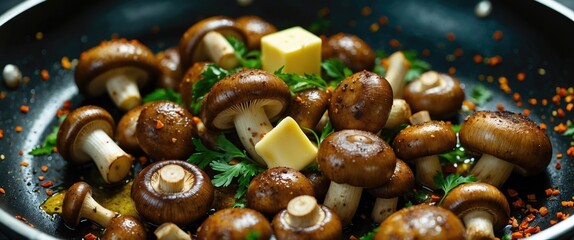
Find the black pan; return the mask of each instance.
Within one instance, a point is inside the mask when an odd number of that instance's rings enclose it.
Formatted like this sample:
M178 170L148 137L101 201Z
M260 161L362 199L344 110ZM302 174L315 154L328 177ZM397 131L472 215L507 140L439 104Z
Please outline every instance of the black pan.
M451 66L457 69L455 74L468 89L479 83L486 86L495 93L494 99L480 108L494 110L497 103L502 103L509 111L520 112L524 109L516 106L511 95L502 93L496 80L501 76L507 77L513 92L520 93L525 105L532 110L531 118L537 123L544 122L553 145L553 159L543 175L526 178L513 174L503 189L514 188L524 200L527 194L536 194L537 202L530 203L535 207L547 206L551 213L543 217L538 215L531 225L538 225L544 230L534 237L540 239L574 237L574 219L570 218L550 227L549 222L559 210L572 215L574 209L561 207L560 200L570 200L574 194L574 165L572 157L556 158L557 153L566 153L572 139L554 132L553 127L572 118L573 114L567 111L565 118L553 117L552 112L566 105L530 106L525 102L530 98L551 99L557 87L571 87L574 79L574 18L573 12L560 6L548 7L556 2L512 0L494 1L491 15L483 19L475 16L474 7L477 1L422 0L308 1L299 0L279 1L258 1L248 7L241 7L234 1L197 1L185 0L163 1L136 0L118 1L68 1L54 0L45 2L29 0L25 10L13 17L2 16L0 30L0 67L10 63L19 66L24 75L30 77L30 82L10 90L0 83L0 91L7 94L0 102L0 128L5 132L0 141L1 168L0 186L7 192L0 195L0 237L23 238L70 238L83 236L83 232L72 231L64 226L59 216L49 216L38 207L47 197L37 178L41 174L54 181L54 192L68 186L90 171L90 167L85 168L71 167L57 154L35 157L26 153L39 144L57 123L54 113L68 99L75 106L98 101L112 110L107 99L86 100L80 95L74 83L72 70L62 70L59 63L62 57L77 58L82 51L116 34L122 37L139 39L156 51L175 45L184 30L200 19L211 15L226 15L234 17L246 14L260 15L281 29L295 25L308 26L316 19L318 11L324 7L331 9L328 21L332 24L322 32L328 35L341 31L359 35L373 47L391 53L397 50L388 45L391 39L398 39L404 49L430 50L431 56L423 57L436 71L447 72ZM503 63L494 67L473 63L472 58L476 53L485 56L502 55ZM374 33L368 28L382 16L388 16L388 23ZM561 194L553 199L545 196L544 190L551 187L560 189ZM358 235L371 228L370 224L360 221L355 223ZM457 47L464 51L464 55L454 61L447 60ZM51 77L49 81L43 81L40 76L40 69L47 69ZM491 36L498 29L505 35L501 41L494 41ZM520 83L515 79L518 72L525 72L526 80ZM494 77L494 83L478 80L480 75ZM30 105L30 111L25 115L18 110L21 105ZM361 15L363 8L368 6L373 12L369 15ZM519 211L512 212L519 221L525 216ZM48 165L50 170L46 173L39 172L42 165ZM446 36L453 32L457 39L450 42ZM22 160L31 163L28 167L21 167ZM17 134L14 129L22 125L23 131ZM44 34L41 40L36 39L37 32ZM23 216L27 221L17 220L14 216ZM557 162L561 162L561 170L554 168ZM111 110L116 117L120 112Z

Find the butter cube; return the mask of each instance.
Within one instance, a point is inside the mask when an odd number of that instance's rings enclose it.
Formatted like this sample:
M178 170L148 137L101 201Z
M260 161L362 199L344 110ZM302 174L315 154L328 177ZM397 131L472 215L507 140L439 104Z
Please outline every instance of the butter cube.
M307 137L294 119L290 117L286 117L270 131L255 145L255 149L258 155L262 157L267 164L268 168L277 167L279 166L288 167L298 170L303 169L315 160L317 153L317 148Z
M302 75L307 74L321 74L321 46L322 42L320 38L306 30L297 26L273 33L262 37L261 42L261 49L262 69L271 72L275 72L284 65L283 72Z

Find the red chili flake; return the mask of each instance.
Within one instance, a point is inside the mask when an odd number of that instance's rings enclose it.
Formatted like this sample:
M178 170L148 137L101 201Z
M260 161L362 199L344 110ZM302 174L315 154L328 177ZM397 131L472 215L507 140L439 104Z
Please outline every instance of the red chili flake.
M41 185L42 187L47 188L53 186L53 182L51 181L45 181L47 182L43 182Z
M28 113L29 111L29 106L27 105L21 105L20 108L20 112L24 113Z
M454 75L456 72L456 68L451 66L450 68L449 66L448 72L450 75Z
M540 232L540 227L538 226L534 226L536 227L529 227L523 231L527 234L532 234Z
M527 196L527 200L530 202L536 202L536 195L534 194L528 194Z
M369 26L369 30L372 32L377 32L380 28L378 24L377 23L373 23Z
M563 109L561 108L560 108L555 111L557 111L557 115L559 118L563 118L565 117L565 113Z
M516 106L518 107L522 107L523 106L523 102L522 101L518 101L517 103L516 101Z
M470 110L473 111L476 109L476 104L475 104L472 102L465 100L464 99L463 104L464 106Z
M560 170L561 168L561 163L560 162L556 162L555 167L555 169Z
M45 177L41 175L39 176L38 177L39 182L40 181L44 181L45 179Z
M508 187L507 192L510 197L514 197L518 196L518 192L515 190L511 188L509 188Z
M442 198L440 196L436 195L432 194L434 195L431 195L431 202L437 202Z
M477 54L473 56L473 62L477 64L482 63L483 61L483 57L479 54Z
M490 58L489 59L488 64L491 66L495 66L503 62L501 61L503 60L501 56L497 55L495 56L494 56Z
M41 171L43 172L47 172L48 170L48 166L47 165L43 165L42 167L41 165Z
M549 188L545 190L546 197L547 196L553 195L552 194L552 189Z
M559 195L560 194L560 190L556 189L555 188L552 192L552 195L555 196Z
M517 92L516 91L513 95L513 101L518 102L521 98L520 94Z
M574 146L572 146L568 148L566 154L568 155L566 156L573 157L574 157Z
M512 206L516 208L521 208L525 206L525 205L524 201L520 198L518 198L518 199L513 202L512 201Z
M6 193L4 188L1 188L0 186L0 194L5 194Z
M574 104L572 103L568 103L566 106L566 110L570 112L574 108Z
M46 189L45 192L48 196L52 196L53 194L53 190L49 189Z
M97 240L98 238L97 236L91 233L89 233L85 235L84 238L86 240Z
M143 166L144 165L148 162L148 158L145 156L141 156L139 157L138 158L138 162L141 163L139 164Z
M522 114L526 116L530 115L531 111L532 110L527 109L523 109L522 113L524 113Z
M165 126L164 125L160 120L156 120L156 123L155 128L157 129L161 129Z
M546 130L547 129L547 125L544 123L540 123L539 128L542 130Z
M368 16L372 14L372 9L370 7L366 6L362 8L361 11L361 15L364 16Z
M493 40L498 41L500 41L503 37L503 32L499 30L498 30L494 32L492 36Z
M504 111L505 109L504 105L502 103L498 103L497 102L496 107L499 111Z
M386 16L380 16L378 20L379 24L384 25L388 24L388 17Z
M574 202L572 201L562 201L561 204L563 207L572 207L574 206Z
M430 50L428 49L423 49L421 53L421 55L425 57L429 57L431 54Z
M448 33L447 34L447 40L451 42L455 41L456 39L456 37L454 33L450 32Z
M525 80L525 73L521 72L517 73L517 77L516 75L518 81L522 81Z
M18 133L19 133L23 131L23 127L18 125L18 126L15 127L15 131Z
M554 127L554 131L558 133L564 133L568 128L564 123L560 123Z
M389 39L389 44L392 48L396 48L395 49L400 47L400 42L396 39L392 39L390 41Z
M23 162L20 162L20 166L24 167L28 167L29 165L29 163L25 161L21 161Z
M63 58L62 56L61 62L62 68L66 69L70 69L72 66L72 65L68 57L64 56Z
M539 211L538 211L541 216L546 216L544 215L548 214L548 210L547 208L543 206L543 207L540 208Z
M50 76L48 71L46 69L42 69L40 73L41 78L45 81L46 81L50 80Z
M453 54L454 56L458 58L463 56L464 55L464 51L460 48L456 48Z
M6 93L3 91L1 92L0 93L0 100L4 99L6 97Z
M524 238L524 236L522 232L513 232L511 235L512 239L519 239Z
M543 106L547 106L548 102L548 100L546 99L542 99L542 104Z
M525 216L524 220L527 222L531 222L535 219L535 215L531 214L530 214L526 216Z
M561 97L558 95L554 95L552 98L552 102L557 105L559 105L561 100Z
M0 129L0 138L1 140L4 136L4 132L3 129Z
M553 219L549 221L550 225L554 225L558 222L557 221Z

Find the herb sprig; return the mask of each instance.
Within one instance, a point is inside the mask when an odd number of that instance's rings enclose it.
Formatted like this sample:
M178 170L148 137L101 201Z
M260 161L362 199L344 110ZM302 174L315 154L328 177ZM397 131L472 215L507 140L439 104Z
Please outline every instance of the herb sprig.
M30 151L29 152L30 155L36 156L45 155L49 155L53 153L57 145L57 137L59 129L59 124L62 123L66 117L68 115L64 115L59 117L58 121L59 123L58 125L53 127L51 132L45 138L42 145L35 148Z
M486 104L486 103L492 99L493 95L492 91L491 91L483 85L479 84L473 87L469 95L469 101L479 106Z
M249 51L244 43L236 38L232 37L228 37L226 38L235 51L235 55L239 62L242 67L249 68L257 68L257 69L261 68L261 51L257 50L253 50Z
M405 76L405 82L408 83L419 77L423 73L431 69L431 64L419 58L416 50L404 50L403 53L410 64L409 70L407 72ZM388 57L387 52L380 50L376 52L376 63L375 68L372 70L380 75L385 76L387 69L381 64L382 60Z
M441 189L444 193L442 197L438 203L438 205L442 205L442 202L451 190L459 185L466 183L475 182L478 180L475 177L471 176L462 176L458 174L452 173L454 174L450 174L445 177L441 171L437 172L433 178L433 181L437 187Z

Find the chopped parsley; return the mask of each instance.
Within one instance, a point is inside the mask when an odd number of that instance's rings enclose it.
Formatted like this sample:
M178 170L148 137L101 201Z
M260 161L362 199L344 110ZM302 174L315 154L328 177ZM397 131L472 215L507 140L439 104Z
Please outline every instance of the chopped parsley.
M476 182L477 180L475 177L471 176L462 176L458 174L450 174L445 177L442 172L438 171L433 178L433 181L438 188L442 190L443 190L444 193L438 204L439 206L451 190L461 184L473 182Z
M359 240L370 240L374 239L374 238L376 234L379 230L379 227L377 227L375 228L369 232L359 238Z
M249 51L244 43L233 37L228 37L226 38L235 51L235 55L239 62L242 67L260 69L261 67L261 53L259 50L255 50Z
M419 58L418 59L418 54L416 50L404 50L403 53L410 64L410 67L405 76L405 82L408 83L419 77L423 73L431 69L431 65L427 62ZM386 75L386 70L385 66L381 63L384 59L388 57L387 53L383 51L376 51L376 63L373 71L378 74L384 76Z
M469 101L479 106L486 104L486 103L492 99L493 95L492 91L491 91L483 85L479 84L473 87L469 95Z
M57 126L53 127L51 133L46 136L44 140L42 145L35 148L30 151L29 152L30 155L36 156L45 155L49 155L53 153L57 145L57 137L59 129L59 125L65 119L66 115L62 115L58 120L59 123Z
M157 88L152 92L143 97L142 101L145 103L155 101L162 100L166 100L181 104L182 100L181 99L181 94L177 92L170 88Z

